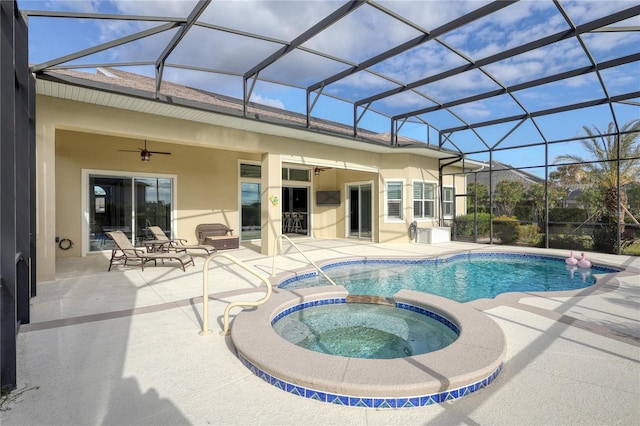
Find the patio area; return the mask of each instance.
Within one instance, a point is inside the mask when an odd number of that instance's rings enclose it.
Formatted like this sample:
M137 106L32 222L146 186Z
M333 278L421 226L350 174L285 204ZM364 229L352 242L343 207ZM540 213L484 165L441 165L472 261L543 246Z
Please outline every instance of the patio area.
M232 301L262 298L259 280L225 259L213 262L209 274L209 327L213 332L205 336L198 335L202 325L202 265L207 257L194 253L195 266L183 270L176 266L118 267L107 273L109 255L103 254L59 260L56 281L38 283L38 295L31 300L31 324L22 326L18 338L18 389L1 401L0 421L3 425L184 424L253 425L326 424L379 425L460 424L635 424L640 410L640 257L587 253L593 264L623 268L627 271L605 277L591 287L568 294L508 294L469 303L487 314L501 327L507 339L507 354L502 372L489 387L451 402L419 408L380 410L344 407L305 399L281 391L252 374L237 358L230 337L219 336L224 308ZM353 256L432 256L468 250L522 251L567 257L567 251L481 245L455 242L438 244L376 244L343 239L300 239L295 242L314 262ZM273 258L262 256L258 247L243 243L238 250L224 251L270 276ZM277 258L277 273L307 267L309 263L285 242L282 255Z

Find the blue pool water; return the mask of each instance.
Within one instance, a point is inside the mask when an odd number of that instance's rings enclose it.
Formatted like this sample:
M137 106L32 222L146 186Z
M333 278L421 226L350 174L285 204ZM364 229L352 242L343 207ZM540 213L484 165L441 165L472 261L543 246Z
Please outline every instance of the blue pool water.
M587 287L596 282L592 274L618 272L614 269L594 266L590 269L580 269L566 265L564 259L544 256L504 254L500 253L470 253L437 260L385 260L342 262L322 268L336 284L345 286L348 292L353 295L370 295L390 297L403 288L437 295L461 302L466 302L483 298L492 298L504 292L535 292L573 290ZM299 279L290 279L280 284L280 288L290 289L329 285L328 281L314 274L310 277Z
M344 303L315 306L298 310L279 319L272 325L275 332L289 341L303 348L322 353L354 358L393 359L432 352L444 348L457 339L458 335L456 327L446 320L440 321L429 316L405 309L401 309L391 306L360 303Z

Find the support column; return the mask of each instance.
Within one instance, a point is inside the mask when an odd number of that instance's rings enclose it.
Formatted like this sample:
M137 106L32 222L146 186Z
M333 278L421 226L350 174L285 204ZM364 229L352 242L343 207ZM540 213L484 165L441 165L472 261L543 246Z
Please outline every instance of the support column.
M268 256L272 256L274 251L274 241L281 235L282 225L282 209L281 205L282 185L282 172L281 159L280 155L265 153L261 159L261 254Z
M36 166L37 184L37 198L36 203L39 207L37 211L37 219L38 225L35 231L36 243L36 255L38 260L37 281L49 281L55 279L56 269L55 265L57 244L56 239L56 228L55 171L55 126L50 118L42 114L38 117L36 129L36 148L38 161Z

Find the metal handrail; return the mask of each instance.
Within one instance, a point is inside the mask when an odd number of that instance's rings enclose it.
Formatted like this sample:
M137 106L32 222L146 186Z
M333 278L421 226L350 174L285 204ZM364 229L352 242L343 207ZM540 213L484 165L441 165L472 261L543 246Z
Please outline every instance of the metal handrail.
M297 249L300 254L312 265L314 266L319 273L333 285L336 286L337 284L330 278L327 275L317 264L307 257L305 253L288 237L282 234L278 236L274 242L273 258L272 269L272 276L276 275L275 274L275 268L276 256L278 253L278 245L279 239L284 238L290 242L293 247Z
M223 329L219 334L224 336L229 334L229 313L231 309L237 306L258 306L265 303L272 294L272 286L268 279L254 268L248 265L228 254L222 253L214 253L207 258L203 267L203 314L202 331L198 334L207 335L212 331L208 329L208 267L210 263L214 258L221 257L225 258L229 260L262 280L265 284L267 288L267 292L264 298L256 301L249 301L245 302L239 301L230 303L224 310Z

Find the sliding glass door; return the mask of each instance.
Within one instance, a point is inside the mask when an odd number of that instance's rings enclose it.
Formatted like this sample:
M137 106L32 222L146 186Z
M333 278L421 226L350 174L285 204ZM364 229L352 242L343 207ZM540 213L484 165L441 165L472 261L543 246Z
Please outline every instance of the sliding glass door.
M174 179L169 177L106 175L108 174L88 174L87 214L88 222L88 252L112 249L113 243L106 237L106 232L118 230L123 232L135 244L139 244L150 237L147 230L148 226L160 226L167 235L171 235L173 189Z
M373 211L372 183L365 183L363 184L348 184L347 188L347 192L349 199L348 218L348 236L365 239L372 239Z

